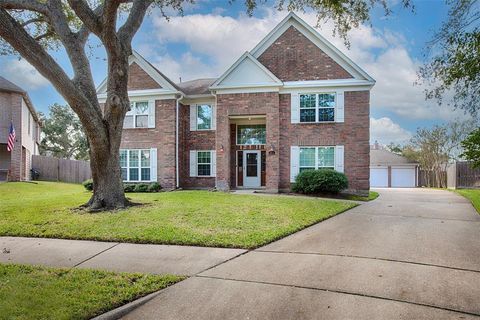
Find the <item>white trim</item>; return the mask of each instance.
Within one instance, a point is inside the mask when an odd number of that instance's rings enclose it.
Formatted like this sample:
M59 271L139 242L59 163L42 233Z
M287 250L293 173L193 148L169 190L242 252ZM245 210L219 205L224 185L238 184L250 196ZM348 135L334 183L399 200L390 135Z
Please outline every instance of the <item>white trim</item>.
M367 86L371 87L376 83L371 81L366 80L352 79L333 79L331 80L320 80L298 81L287 81L283 83L283 88L286 89L297 88L322 87L334 87L339 86L337 87L346 86L344 87L353 86Z
M233 88L217 89L215 91L216 94L226 94L247 93L251 93L272 92L280 92L280 87L275 87L270 86L266 87L248 87L240 88L242 87L237 88Z
M321 35L313 28L300 18L295 13L291 12L258 44L251 50L251 54L256 58L260 57L262 53L266 51L290 26L294 27L305 36L354 77L358 79L363 79L374 82L375 80L343 53Z
M130 102L135 101L156 100L160 100L177 99L177 95L169 93L161 95L148 93L145 93L137 91L129 91L128 93ZM107 98L107 94L98 94L97 96L99 103L105 103Z
M329 92L346 91L344 92L351 91L370 91L371 88L367 87L358 87L356 86L352 87L348 87L334 86L330 87L324 86L326 87L317 87L295 88L281 88L279 92L279 94L305 94L323 92Z
M195 171L196 175L195 177L205 178L209 177L213 177L217 176L215 171L214 173L214 168L216 172L216 157L215 159L216 155L216 151L214 150L195 150L195 162L196 166ZM205 165L209 163L199 163L198 160L198 154L199 152L203 152L210 153L210 164L209 162L210 168L210 175L199 175L198 172L198 166L201 164Z
M195 114L196 118L195 123L195 130L192 131L213 131L215 130L214 125L214 108L213 104L209 103L199 103L194 105L195 107ZM198 107L201 106L205 106L205 105L209 106L211 110L211 119L210 128L206 129L202 129L198 128Z
M275 84L282 87L282 81L279 79L253 56L249 52L245 52L239 59L210 86L210 90L214 90L226 88L230 89L234 88L255 87L275 86ZM253 84L233 86L224 86L220 83L237 68L246 58L251 61L272 80L272 82Z
M122 147L119 152L126 151L127 155L126 161L127 166L122 168L127 168L127 179L122 181L125 182L136 183L149 182L153 182L157 181L157 148L131 148L127 149ZM150 166L148 167L150 170L150 180L141 180L141 169L146 167L141 167L141 151L148 151L149 153ZM138 167L132 167L138 170L138 180L130 180L130 151L137 151L138 155ZM155 160L154 158L155 163L153 163L152 150L155 155ZM153 174L155 172L155 176L152 180Z

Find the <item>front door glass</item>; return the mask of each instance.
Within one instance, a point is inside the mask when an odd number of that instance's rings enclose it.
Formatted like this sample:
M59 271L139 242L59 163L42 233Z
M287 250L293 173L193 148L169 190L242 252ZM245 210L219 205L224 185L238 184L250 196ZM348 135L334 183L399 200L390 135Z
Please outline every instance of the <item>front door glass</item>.
M258 175L258 153L247 153L246 164L246 173L247 177L257 177Z

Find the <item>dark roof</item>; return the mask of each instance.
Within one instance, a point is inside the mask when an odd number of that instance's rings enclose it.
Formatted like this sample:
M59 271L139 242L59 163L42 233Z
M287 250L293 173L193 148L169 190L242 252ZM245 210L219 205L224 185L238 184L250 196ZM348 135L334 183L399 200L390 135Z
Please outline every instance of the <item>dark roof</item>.
M407 158L389 151L381 149L377 150L378 149L370 149L370 166L383 165L399 165L412 164L416 164L416 162L408 159Z
M181 91L187 95L197 95L210 94L210 92L209 87L218 79L214 78L207 78L203 79L197 79L189 81L179 83L175 84L180 88Z
M5 77L0 76L0 91L16 92L21 93L25 93L26 91L21 88L20 87L4 78Z
M388 165L417 164L416 162L408 159L402 156L386 150L380 149L378 150L374 149L370 149L370 166Z

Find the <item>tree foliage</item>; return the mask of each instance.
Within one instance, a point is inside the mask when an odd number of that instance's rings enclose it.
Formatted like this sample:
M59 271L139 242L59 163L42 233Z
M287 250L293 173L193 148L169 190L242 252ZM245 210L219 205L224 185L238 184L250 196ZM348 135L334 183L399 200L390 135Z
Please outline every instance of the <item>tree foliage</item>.
M89 148L87 139L77 115L73 112L69 106L55 104L49 107L49 116L40 115L43 123L42 134L43 135L40 146L40 153L44 155L49 154L61 158L81 160L89 160Z
M420 70L419 74L424 83L430 86L426 91L426 98L435 99L441 104L449 95L453 94L451 101L455 108L460 108L473 115L477 115L480 93L480 0L446 0L447 4L450 5L449 16L440 29L435 35L428 45L426 54L427 62Z
M466 139L462 142L462 146L464 150L462 157L466 160L472 161L473 163L473 167L477 168L480 167L480 129L476 129L476 130L470 133Z

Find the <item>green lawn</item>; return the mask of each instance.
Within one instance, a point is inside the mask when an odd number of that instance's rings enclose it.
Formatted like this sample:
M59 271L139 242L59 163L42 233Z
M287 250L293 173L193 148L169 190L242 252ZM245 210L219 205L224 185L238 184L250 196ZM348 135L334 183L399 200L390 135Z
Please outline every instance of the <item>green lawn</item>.
M237 195L218 192L198 191L188 191L128 194L133 201L145 203L145 205L114 212L90 213L71 209L87 201L90 195L79 185L43 182L36 183L8 183L0 184L0 235L102 240L127 242L253 248L280 238L353 207L355 204L339 201L273 196Z
M379 193L374 191L369 191L369 195L367 196L348 195L348 196L345 198L349 200L362 201L371 201L379 197Z
M150 275L119 273L91 270L49 268L33 266L6 264L0 264L0 319L89 319L135 299L161 289L184 278L171 275Z
M480 212L480 190L478 189L457 189L454 191L470 200L477 211L479 214Z

